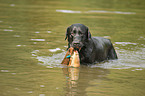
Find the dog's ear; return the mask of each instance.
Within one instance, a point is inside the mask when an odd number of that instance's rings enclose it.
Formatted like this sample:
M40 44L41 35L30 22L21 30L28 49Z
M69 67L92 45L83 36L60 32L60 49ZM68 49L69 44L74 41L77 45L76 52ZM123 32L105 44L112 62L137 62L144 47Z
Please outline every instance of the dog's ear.
M86 34L87 32L86 37L88 41L91 37L91 34L87 26L87 30Z
M67 39L69 34L68 35L70 28L69 26L66 31L66 35L65 40Z
M66 31L66 35L65 40L68 39L68 46L67 51L70 47L69 40L70 37L69 36L70 29L70 26L69 26Z

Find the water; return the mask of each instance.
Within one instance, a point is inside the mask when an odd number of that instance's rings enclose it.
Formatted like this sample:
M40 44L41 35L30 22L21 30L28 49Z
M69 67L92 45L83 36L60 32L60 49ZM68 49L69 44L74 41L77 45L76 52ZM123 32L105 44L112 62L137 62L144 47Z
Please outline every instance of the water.
M36 0L1 0L0 3L0 96L144 96L145 94L145 62L145 26L144 28L145 16L145 0L128 0L124 1L116 0L92 0L88 2L87 0L68 0ZM82 66L79 68L70 68L64 67L60 64L66 52L67 45L67 41L64 40L65 36L66 28L74 23L81 23L89 27L89 29L93 36L99 36L111 39L112 42L117 52L119 59L87 66Z

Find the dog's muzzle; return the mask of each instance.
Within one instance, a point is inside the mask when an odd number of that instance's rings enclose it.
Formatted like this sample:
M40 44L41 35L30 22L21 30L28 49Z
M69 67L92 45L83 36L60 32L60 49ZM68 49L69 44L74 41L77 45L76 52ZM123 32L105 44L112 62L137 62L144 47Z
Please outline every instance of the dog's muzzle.
M81 42L77 41L73 41L72 44L72 46L74 49L81 50L81 49L83 46L83 45Z

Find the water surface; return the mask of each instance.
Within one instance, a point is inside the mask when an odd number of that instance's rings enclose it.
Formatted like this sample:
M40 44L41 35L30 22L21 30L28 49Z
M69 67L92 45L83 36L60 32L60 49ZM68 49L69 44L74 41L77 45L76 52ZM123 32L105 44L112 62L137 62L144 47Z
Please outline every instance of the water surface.
M92 0L88 2L87 0L60 0L16 0L1 0L0 3L0 72L0 96L144 96L145 94L145 48L145 22L145 0L127 0L123 1L117 0ZM68 68L61 66L61 62L66 52L67 45L67 41L64 40L65 36L66 28L74 23L80 23L84 24L89 27L89 29L93 36L99 36L111 39L112 42L116 50L119 59L95 64L87 66L82 66L79 68Z

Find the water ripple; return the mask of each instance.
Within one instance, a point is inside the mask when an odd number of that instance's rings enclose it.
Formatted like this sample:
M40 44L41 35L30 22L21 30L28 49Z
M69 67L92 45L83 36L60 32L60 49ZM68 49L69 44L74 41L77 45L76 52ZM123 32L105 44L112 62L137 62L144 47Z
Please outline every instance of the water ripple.
M45 39L31 39L29 40L36 41L45 41Z
M69 13L83 13L81 11L77 11L69 10L56 10L56 12Z
M2 30L5 31L12 32L14 30L7 29Z
M100 68L109 69L121 69L136 68L145 68L145 54L144 56L145 52L145 48L140 48L139 50L135 51L130 51L123 49L119 49L115 48L118 50L116 50L118 54L118 58L120 59L116 60L110 60L106 62L98 63L97 63L94 65L90 65L91 68L100 67ZM61 53L55 54L54 54L51 56L37 56L37 52L38 52L40 51L36 50L32 52L31 53L36 56L34 57L39 60L38 61L42 62L41 65L43 65L47 67L48 68L58 67L62 67L61 65L61 61L62 61L66 53L65 51Z
M84 11L80 11L66 10L56 10L56 12L67 13L107 13L120 14L137 14L134 12L129 12L115 11L110 11L100 10L96 10Z

